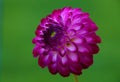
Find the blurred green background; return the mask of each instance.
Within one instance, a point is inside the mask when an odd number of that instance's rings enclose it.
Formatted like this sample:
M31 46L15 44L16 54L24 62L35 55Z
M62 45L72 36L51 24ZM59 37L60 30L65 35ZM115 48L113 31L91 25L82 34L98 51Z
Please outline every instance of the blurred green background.
M100 35L102 39L102 43L100 45L100 49L101 49L99 54L94 56L94 63L89 69L85 70L84 70L82 75L77 78L79 78L79 82L120 82L120 46L119 48L120 42L120 0L3 0L3 4L0 5L1 10L0 11L0 36L0 44L2 41L2 45L0 45L0 51L2 47L2 70L0 78L0 82L73 82L73 75L70 75L70 77L66 78L61 77L59 74L55 75L52 75L49 73L47 68L43 69L39 67L37 63L37 59L33 58L32 54L32 50L34 46L31 42L32 38L35 36L34 32L41 19L50 13L55 9L57 8L61 8L65 6L69 6L82 8L84 12L89 12L92 19L95 21L99 28L98 35ZM1 50L0 53L1 55ZM0 65L1 67L1 62Z
M3 25L2 20L3 20L2 17L3 19L2 12L2 1L0 0L0 79L1 77L2 65L2 23Z

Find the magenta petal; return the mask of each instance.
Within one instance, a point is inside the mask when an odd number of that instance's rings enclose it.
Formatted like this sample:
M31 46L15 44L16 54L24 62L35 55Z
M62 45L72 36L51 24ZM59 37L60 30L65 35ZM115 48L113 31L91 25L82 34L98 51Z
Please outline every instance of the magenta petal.
M57 68L60 74L60 75L65 76L63 77L69 76L69 72L68 63L68 58L65 56L62 57L58 56L57 62L58 60L57 65L58 65Z
M36 46L33 50L33 55L34 57L38 57L40 54L44 52L44 49L39 46Z
M78 45L79 44L80 45L86 43L86 41L83 37L79 37L77 36L73 38L72 37L72 41L76 44Z
M57 62L58 54L57 52L53 51L52 51L50 52L49 52L48 56L49 54L50 58L51 63L53 63Z
M63 66L67 66L69 61L67 57L66 56L60 57L59 55L58 60L60 65L61 64Z
M77 14L74 16L73 17L73 21L75 21L75 23L79 23L83 18L88 18L89 14L88 13L85 13L81 14Z
M93 55L94 54L98 53L99 49L99 47L95 44L90 44L92 51Z
M71 25L71 19L69 19L65 22L67 23L65 24L68 29Z
M76 14L80 14L83 13L81 8L74 8L73 10L72 8L73 16L75 16ZM75 13L74 14L74 12L75 12Z
M60 75L65 76L63 77L69 76L69 70L67 66L62 67L64 66L58 66L58 70L60 74Z
M38 60L38 64L43 68L49 64L50 62L50 60L49 55L41 55Z
M83 54L91 54L91 49L89 45L84 44L82 45L78 45L78 52L82 53Z
M80 75L82 72L82 66L80 64L76 63L70 63L69 62L70 66L69 68L71 72L77 75Z
M35 32L36 35L39 36L42 34L41 30L43 30L43 26L42 28L40 25L38 25L37 30Z
M69 16L70 18L72 14L72 12L68 12L72 9L70 8L66 7L68 8L63 8L61 14L62 19L64 20L63 23L64 24L65 24Z
M69 61L74 62L78 62L79 60L78 54L76 53L71 53L67 54L67 55L69 59Z
M93 65L93 55L90 55L80 54L80 61L83 67L84 68L88 68L92 63Z
M66 50L67 49L61 48L60 53L60 54L62 57L65 56Z
M76 51L76 46L72 43L67 43L66 48L70 51Z
M101 43L101 40L99 36L96 36L95 40L96 38L95 42L97 43Z
M57 64L55 63L51 64L48 65L49 72L53 73L51 74L56 74L57 72Z
M47 21L46 17L45 19L44 17L41 21L41 22L40 26L43 27L45 27L45 25Z
M58 16L57 18L57 22L58 20L60 24L61 23L62 25L63 21L63 20L61 16Z
M93 33L91 34L90 34L86 36L85 37L86 41L89 43L100 43L101 41L100 37L98 36L94 33Z

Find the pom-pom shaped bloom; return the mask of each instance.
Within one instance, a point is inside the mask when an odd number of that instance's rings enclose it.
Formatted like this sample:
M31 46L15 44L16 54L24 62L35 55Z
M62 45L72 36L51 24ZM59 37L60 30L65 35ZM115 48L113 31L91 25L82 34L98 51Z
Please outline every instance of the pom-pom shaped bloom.
M70 73L77 74L75 75L80 75L82 72L82 70L88 68L93 62L93 54L94 54L98 53L99 49L97 45L98 42L99 44L101 40L100 40L99 36L97 36L95 32L96 32L98 28L94 22L89 18L89 14L84 12L82 12L80 8L76 8L66 7L64 8L55 10L49 15L45 18L42 19L35 32L36 33L36 37L32 40L35 45L33 52L34 57L39 57L38 61L39 65L43 68L47 66L49 70L52 74L54 74L58 73L63 76L69 76Z

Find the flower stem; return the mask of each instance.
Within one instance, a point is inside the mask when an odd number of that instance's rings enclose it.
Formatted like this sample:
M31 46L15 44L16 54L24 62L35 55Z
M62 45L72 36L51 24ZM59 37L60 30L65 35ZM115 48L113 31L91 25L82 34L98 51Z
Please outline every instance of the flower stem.
M78 82L77 74L76 76L74 73L74 81L77 82Z

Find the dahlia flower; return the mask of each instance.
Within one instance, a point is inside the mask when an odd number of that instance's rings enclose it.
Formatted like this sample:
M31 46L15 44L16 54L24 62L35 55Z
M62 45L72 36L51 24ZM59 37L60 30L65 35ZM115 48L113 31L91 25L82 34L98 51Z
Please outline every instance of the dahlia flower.
M63 7L65 8L58 9L53 11L52 14L50 14L44 18L42 19L35 32L36 36L33 40L32 42L36 45L35 46L33 50L33 55L34 57L38 57L38 63L42 68L47 67L48 67L50 73L54 74L58 73L63 76L65 77L70 75L70 73L72 73L76 75L78 75L82 74L82 70L87 68L93 64L93 55L99 52L99 47L96 45L101 42L101 40L99 36L97 36L95 32L99 29L98 28L95 23L91 20L88 13L84 12L79 8Z

